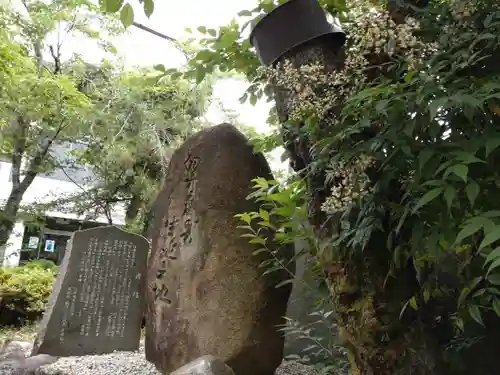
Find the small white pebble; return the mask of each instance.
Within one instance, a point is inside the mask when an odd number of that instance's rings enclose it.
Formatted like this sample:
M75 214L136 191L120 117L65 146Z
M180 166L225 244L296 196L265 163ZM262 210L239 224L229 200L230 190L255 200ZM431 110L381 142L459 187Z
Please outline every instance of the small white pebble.
M146 360L143 345L141 345L139 351L135 352L114 352L109 354L99 355L92 355L77 357L61 357L54 363L41 367L35 371L34 375L136 375L161 375L154 365ZM284 360L280 366L276 371L275 375L318 375L313 367L298 363L294 361L288 361ZM8 366L2 367L0 364L0 375L20 375L12 367ZM27 356L30 351L26 351Z

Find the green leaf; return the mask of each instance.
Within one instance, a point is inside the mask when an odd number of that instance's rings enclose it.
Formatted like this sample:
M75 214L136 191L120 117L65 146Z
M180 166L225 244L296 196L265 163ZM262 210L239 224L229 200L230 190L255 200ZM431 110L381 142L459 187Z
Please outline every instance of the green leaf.
M422 171L426 163L430 160L434 153L435 152L429 149L425 149L420 152L418 157L419 161L419 170Z
M265 227L274 229L273 225L268 221L263 220L263 221L258 222L257 225L262 226L260 227Z
M473 207L476 199L479 194L480 190L479 184L478 183L474 181L470 181L466 187L466 193L470 203L471 207Z
M491 153L493 151L496 149L500 146L500 138L494 138L487 140L485 144L485 156L488 157Z
M492 288L487 288L488 293L495 296L500 296L500 290L499 290L495 287L490 287Z
M444 196L445 200L447 203L448 209L450 209L457 194L457 192L455 188L451 185L448 185L445 190L444 192Z
M453 153L455 156L454 160L462 162L464 164L480 163L484 163L486 162L482 160L475 156L473 153L460 151L461 152L455 152Z
M251 105L253 105L254 106L257 102L257 96L255 94L251 94L250 97L249 101Z
M205 62L207 62L214 58L214 52L211 51L207 49L205 49L200 51L196 54L195 59L198 60Z
M204 26L199 26L197 29L200 33L205 34L207 33L207 28Z
M488 282L489 282L494 285L500 285L500 274L492 274L487 277Z
M480 245L479 250L483 249L485 247L490 245L494 242L500 239L500 226L496 226L493 230L488 232L485 236L483 240Z
M145 14L149 19L154 10L154 1L152 0L144 0L143 7Z
M488 211L481 214L481 216L485 218L500 217L500 210L490 210L492 211Z
M485 19L483 22L484 29L485 28L489 28L489 25L490 27L492 21L494 18L494 14L489 14Z
M196 84L201 84L205 78L206 74L206 70L200 67L196 70Z
M500 317L500 299L494 298L492 304L493 309L497 315L498 316Z
M259 215L264 221L269 222L270 220L269 212L268 211L261 208L259 210Z
M285 280L279 283L275 286L275 288L279 288L288 284L293 284L294 280L292 279L289 279Z
M157 64L156 66L155 64L153 68L156 70L160 71L164 73L166 72L166 69L164 65L162 64Z
M473 294L472 298L476 298L481 296L485 294L486 293L486 289L485 288L481 288L479 289Z
M473 217L465 222L468 224L471 224L476 222L483 226L485 233L492 231L496 225L493 221L489 219L486 215L482 214L479 216Z
M239 229L243 229L253 232L253 228L251 226L247 225L240 225L236 227ZM241 237L245 237L249 235L250 234L242 234Z
M256 237L252 239L248 242L251 244L258 244L265 245L266 243L266 239L261 237Z
M444 173L444 177L445 177L452 173L459 177L460 178L465 182L467 181L468 168L467 166L462 164L457 164L459 165L454 165L448 168L446 172Z
M248 17L252 16L252 12L248 10L244 10L240 11L237 15L240 17Z
M124 0L105 0L104 3L104 7L105 11L111 13L115 13L119 11L123 4Z
M237 219L238 218L243 221L247 224L249 225L251 223L252 219L250 215L251 214L246 213L243 213L234 215Z
M399 319L401 320L409 304L410 300L406 301L401 310L399 315Z
M487 264L491 262L500 257L500 247L496 247L491 253L490 252L486 258L484 263Z
M470 293L472 291L476 288L478 284L484 280L485 279L481 276L472 280L468 287L463 288L457 302L457 308L461 308L460 307Z
M469 313L474 320L479 324L483 326L485 326L484 325L479 308L477 305L470 305L468 311L469 309Z
M233 31L233 30L223 32L222 30L217 43L217 47L220 48L224 49L225 48L229 48L233 46L239 36L238 32Z
M429 301L431 294L429 290L427 289L425 289L423 293L424 301L426 304Z
M256 178L251 181L254 182L256 188L268 189L270 186L271 181L268 181L267 179L260 177Z
M413 210L413 214L414 213L424 206L429 203L436 198L443 192L443 188L439 187L429 191L425 194L424 194L422 198L418 201Z
M446 98L440 98L433 100L429 105L430 120L436 119L435 118L439 110L440 109L445 105L448 100L448 98L444 97Z
M457 308L461 308L460 307L463 303L467 297L470 293L470 291L471 291L469 287L464 287L466 288L463 288L457 302Z
M212 29L209 29L207 30L208 34L212 36L212 37L216 37L217 36L217 32L216 30L211 28Z
M408 70L405 75L404 78L405 83L407 83L411 81L414 75L414 71Z
M475 220L470 222L470 224L466 225L458 234L455 241L456 244L460 243L466 238L471 236L483 228L483 223L479 220Z
M409 305L410 303L410 305L415 311L418 310L418 306L417 301L415 297L412 297L410 300Z
M252 252L252 256L253 255L255 256L265 252L268 252L268 249L266 248L262 248L258 249Z
M500 257L497 257L490 265L487 271L487 275L488 275L495 269L500 266ZM498 249L495 250L499 250L500 248ZM485 264L487 263L486 261Z
M124 27L127 28L132 25L134 18L134 11L132 7L128 2L127 4L125 4L121 10L120 15L120 19Z

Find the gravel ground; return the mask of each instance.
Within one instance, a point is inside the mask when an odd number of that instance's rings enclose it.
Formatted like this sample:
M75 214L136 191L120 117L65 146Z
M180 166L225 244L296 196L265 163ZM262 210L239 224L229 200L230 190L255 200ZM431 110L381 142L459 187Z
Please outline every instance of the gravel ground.
M34 374L39 375L160 375L153 364L145 360L144 349L141 345L140 351L134 352L116 352L104 355L100 355L79 357L62 357L52 364L40 367ZM276 375L315 375L314 370L310 367L291 361L284 361L280 367L276 370ZM11 367L0 365L0 375L28 375L27 373L13 370ZM23 350L27 356L30 350L27 346L23 346Z
M312 367L292 361L283 361L280 367L276 370L275 375L316 375L317 373Z
M136 352L116 352L104 355L100 355L79 357L64 357L52 364L41 368L43 375L136 375L160 375L155 366L146 360L143 350Z

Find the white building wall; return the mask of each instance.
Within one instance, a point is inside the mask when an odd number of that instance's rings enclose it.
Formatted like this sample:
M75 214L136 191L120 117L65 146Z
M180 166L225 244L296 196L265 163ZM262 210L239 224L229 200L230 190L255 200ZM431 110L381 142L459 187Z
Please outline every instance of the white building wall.
M0 159L0 197L2 196L1 191L3 191L5 182L8 182L11 168L11 164Z
M59 196L65 196L68 194L80 192L80 187L71 182L41 177L36 177L23 196L22 205L27 205L35 203L46 203L51 201ZM0 265L13 266L17 265L19 262L24 230L24 225L22 221L17 222L6 246L3 259L0 259ZM12 188L12 184L9 180L12 165L8 162L0 161L0 207L4 204L9 195ZM49 211L45 214L50 217L56 217L79 220L85 220L85 218L72 213L55 211ZM122 207L116 209L112 216L113 224L123 225L125 221L125 209ZM104 223L108 222L105 217L100 217L93 221Z

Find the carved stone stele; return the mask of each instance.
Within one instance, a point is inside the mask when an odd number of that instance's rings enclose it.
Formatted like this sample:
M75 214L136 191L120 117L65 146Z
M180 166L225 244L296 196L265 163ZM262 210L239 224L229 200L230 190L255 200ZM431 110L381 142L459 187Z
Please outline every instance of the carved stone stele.
M237 227L242 224L234 215L238 213L258 210L257 204L246 199L253 186L251 180L257 177L272 178L269 166L262 154L255 154L244 135L231 125L223 124L201 131L189 139L174 153L170 162L165 185L155 204L152 232L152 252L148 263L146 306L146 357L163 373L168 373L204 355L211 355L221 359L238 375L272 375L282 361L284 340L277 327L285 323L284 318L291 285L278 288L274 286L289 277L285 271L262 275L263 271L259 266L269 255L263 253L257 256L251 253L258 248L241 235L246 231ZM285 256L293 257L293 248L282 248ZM293 263L288 266L294 271Z

